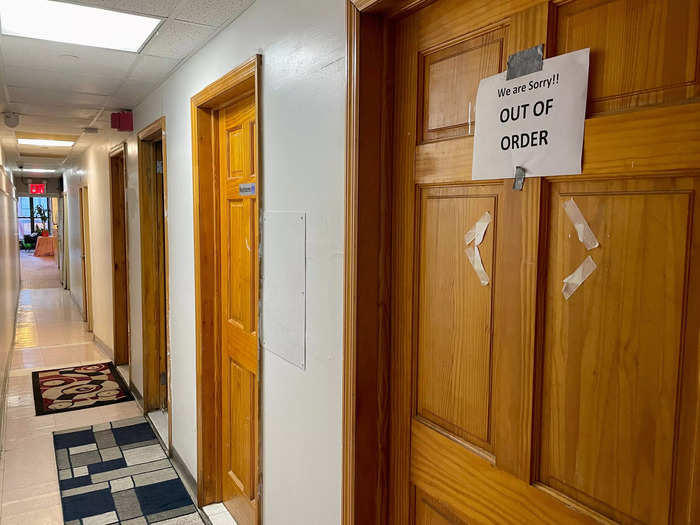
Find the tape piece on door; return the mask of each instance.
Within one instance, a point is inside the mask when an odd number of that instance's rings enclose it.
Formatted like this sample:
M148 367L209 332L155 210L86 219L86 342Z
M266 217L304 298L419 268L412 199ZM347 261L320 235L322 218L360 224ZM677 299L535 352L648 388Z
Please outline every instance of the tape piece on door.
M563 280L564 285L562 291L564 297L567 301L582 283L596 270L597 266L591 257L588 255L575 271Z
M593 249L599 246L599 242L587 222L574 200L572 198L563 202L563 206L567 215L571 221L577 233L579 241L584 244L587 250Z
M489 284L489 278L484 268L478 247L483 240L486 231L491 221L491 216L487 210L469 231L464 236L466 247L465 252L469 261L477 275L482 285L485 286ZM473 246L469 245L473 242Z

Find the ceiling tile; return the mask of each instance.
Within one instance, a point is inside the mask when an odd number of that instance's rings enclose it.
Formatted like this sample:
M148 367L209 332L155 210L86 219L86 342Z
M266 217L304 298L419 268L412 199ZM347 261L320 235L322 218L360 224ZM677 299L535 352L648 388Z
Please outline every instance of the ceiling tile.
M179 59L185 57L193 50L199 47L209 37L216 31L213 27L191 24L179 21L170 20L163 24L156 34L146 46L144 50L146 54L163 57Z
M113 106L117 106L121 108L134 108L155 88L156 84L148 82L148 83L129 80L109 99L108 103Z
M166 78L175 66L179 63L179 59L167 58L141 54L132 71L129 78L137 81L158 83Z
M106 9L131 12L141 14L163 17L167 17L171 11L178 3L172 0L70 0L73 3Z
M138 55L134 53L61 43L18 37L7 36L3 35L0 39L5 66L11 66L60 72L67 73L88 74L113 78L123 78L127 73Z
M174 17L179 20L198 23L218 27L236 18L252 4L255 0L195 0L182 3L180 7L175 13Z
M15 103L11 105L11 110L21 114L23 120L26 116L47 117L59 117L83 119L92 120L98 111L96 108L80 108L61 106L55 105L56 101L52 101L52 103L43 105L37 104L33 104Z
M67 91L61 91L49 89L21 87L15 87L9 86L8 90L10 98L10 103L47 104L58 101L63 105L70 106L95 107L101 107L105 104L107 97L103 95L97 95Z
M74 91L85 93L108 95L113 94L122 83L122 79L102 77L88 74L70 73L33 69L11 66L5 68L5 81L8 86L25 87L43 86L62 91Z

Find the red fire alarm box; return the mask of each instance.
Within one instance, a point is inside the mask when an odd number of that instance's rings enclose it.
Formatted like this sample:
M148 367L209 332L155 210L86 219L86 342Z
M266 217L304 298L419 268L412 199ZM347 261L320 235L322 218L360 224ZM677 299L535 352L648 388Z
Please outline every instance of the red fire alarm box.
M41 183L42 184L30 184L30 194L45 194L45 184Z
M111 128L117 129L119 131L133 131L133 115L131 111L119 111L121 112L111 114Z

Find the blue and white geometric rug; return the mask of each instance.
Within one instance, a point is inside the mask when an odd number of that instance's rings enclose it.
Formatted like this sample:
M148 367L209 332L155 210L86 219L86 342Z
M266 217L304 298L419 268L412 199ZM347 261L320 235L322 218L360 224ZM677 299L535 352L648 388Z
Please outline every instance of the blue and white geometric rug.
M106 525L113 524L136 525L199 525L203 523L191 498L148 423L142 416L130 419L57 432L53 436L62 502L64 522L68 525Z

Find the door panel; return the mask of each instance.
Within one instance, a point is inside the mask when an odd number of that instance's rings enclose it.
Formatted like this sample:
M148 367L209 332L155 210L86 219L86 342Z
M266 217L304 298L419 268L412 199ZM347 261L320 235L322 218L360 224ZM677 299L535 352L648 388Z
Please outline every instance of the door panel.
M258 315L258 203L256 195L241 195L240 185L256 183L254 159L256 114L254 96L250 95L219 111L220 163L221 260L222 336L222 438L223 500L239 524L246 525L257 523L258 489L258 342L257 337Z
M502 185L450 188L429 188L421 193L420 238L418 244L419 303L417 309L419 338L416 357L417 375L415 384L417 404L416 414L444 431L490 451L492 339L491 319L492 315L492 287L482 286L465 253L465 235L486 211L496 216L497 195ZM488 226L483 240L478 247L487 275L492 279L495 246L493 233L496 225L492 223Z
M394 525L445 523L617 523L632 524L691 523L698 520L698 421L700 301L700 269L695 269L700 236L697 224L700 164L694 163L700 144L691 133L681 139L649 129L668 129L684 103L696 95L699 0L600 0L484 2L480 0L437 0L391 22L393 49L391 319L389 518ZM592 50L588 114L600 114L586 123L585 172L575 177L528 179L522 193L512 190L512 180L471 181L473 105L479 79L504 69L509 54L543 42L548 56L591 46ZM464 235L486 210L493 216L479 250L490 283L481 285L466 256ZM601 244L587 253L562 207L562 202L573 197ZM562 294L563 280L589 255L598 267L567 301ZM604 115L621 109L638 112L639 116ZM655 171L637 174L637 162Z
M614 183L553 183L551 195L546 303L544 320L541 481L623 523L669 523L679 387L689 249L688 225L692 223L691 193L682 187L673 189L666 180ZM561 205L573 197L602 245L586 253ZM562 280L590 253L598 267L567 302L561 295Z
M552 27L556 32L555 55L587 47L591 48L588 114L616 111L633 107L692 98L698 93L700 64L698 60L700 4L697 0L576 0L557 7Z

